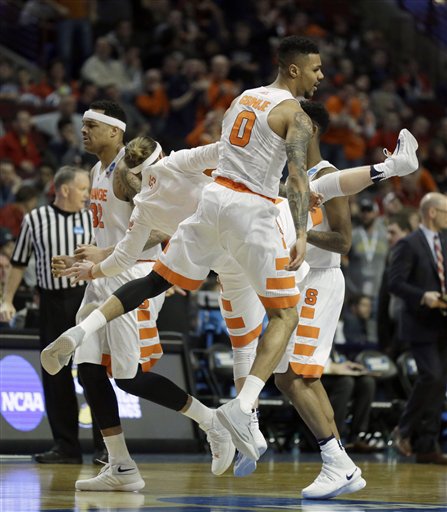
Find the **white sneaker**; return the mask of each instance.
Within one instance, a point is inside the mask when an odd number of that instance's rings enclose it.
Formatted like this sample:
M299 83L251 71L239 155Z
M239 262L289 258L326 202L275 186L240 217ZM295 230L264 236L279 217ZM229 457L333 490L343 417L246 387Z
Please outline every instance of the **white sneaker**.
M387 157L384 163L384 174L386 178L394 176L404 176L410 174L418 169L419 163L416 155L416 151L418 148L418 143L414 136L406 129L402 129L399 134L397 144L392 154L386 149L384 149L384 153Z
M244 455L239 451L237 454L235 463L233 469L234 476L239 477L248 476L256 470L257 465L256 461ZM250 428L251 431L260 455L260 457L267 451L267 442L259 427L258 412L254 410L251 415Z
M62 368L68 364L77 347L82 343L85 333L85 331L79 326L75 326L66 331L53 342L48 345L41 353L41 363L43 368L51 375L57 374Z
M76 490L85 491L125 491L129 492L138 491L144 488L145 484L133 459L131 462L112 465L106 463L97 476L89 479L76 481Z
M212 473L219 476L223 474L228 469L232 462L235 454L235 447L232 441L230 433L224 427L219 420L215 411L213 411L213 418L210 425L200 424L200 428L206 432L207 436L207 440L210 445L212 456L212 465L211 469Z
M361 490L366 486L366 482L362 477L361 469L354 464L345 454L339 457L329 457L322 454L323 460L323 465L319 475L311 485L302 490L302 497L305 499L328 499L343 494L355 492Z
M256 444L256 442L250 429L251 413L246 413L241 410L240 404L240 400L236 398L228 402L217 409L217 416L224 427L230 432L234 445L242 454L255 461L259 459L260 454Z

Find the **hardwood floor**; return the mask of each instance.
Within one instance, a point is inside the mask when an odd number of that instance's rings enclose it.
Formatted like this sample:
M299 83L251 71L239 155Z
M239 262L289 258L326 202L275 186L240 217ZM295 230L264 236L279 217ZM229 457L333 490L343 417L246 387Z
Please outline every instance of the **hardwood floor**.
M320 470L319 456L287 456L272 454L263 461L253 475L245 478L234 478L230 470L221 477L215 477L209 471L209 461L206 455L152 455L135 457L147 486L139 493L74 492L75 479L93 477L98 471L98 467L89 464L79 465L40 465L29 461L1 460L0 474L1 492L1 512L38 512L46 510L75 511L174 510L211 512L262 510L266 512L288 510L311 512L404 511L422 510L431 512L447 511L447 472L445 467L413 464L399 461L395 458L380 456L358 459L368 486L360 492L324 501L300 500L300 490L311 482Z

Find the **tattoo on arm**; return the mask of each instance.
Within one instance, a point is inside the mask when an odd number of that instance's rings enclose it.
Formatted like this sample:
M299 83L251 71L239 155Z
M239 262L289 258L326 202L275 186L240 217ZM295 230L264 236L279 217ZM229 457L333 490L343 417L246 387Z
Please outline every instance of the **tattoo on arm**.
M297 238L305 234L307 225L309 198L309 186L307 172L307 147L312 134L312 122L305 112L299 111L295 115L292 125L288 130L286 140L286 149L289 171L289 175L286 186L288 199L297 234Z
M160 231L154 230L152 230L148 239L143 249L144 251L154 247L170 238L169 235L166 234Z
M131 201L141 190L141 180L139 176L134 175L128 171L126 167L122 166L116 166L114 174L114 189L115 193L120 199L125 200Z
M349 246L347 247L345 238L341 233L337 232L321 232L313 230L309 230L307 233L307 242L321 249L336 253L342 254L346 254L349 250Z
M282 197L287 198L287 188L286 183L280 182L279 189L279 196Z

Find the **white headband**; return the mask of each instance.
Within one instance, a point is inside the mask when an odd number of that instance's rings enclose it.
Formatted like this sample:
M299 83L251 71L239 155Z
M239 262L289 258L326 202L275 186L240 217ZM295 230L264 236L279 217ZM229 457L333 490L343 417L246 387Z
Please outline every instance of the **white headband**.
M100 113L90 109L84 112L83 119L93 119L118 128L125 132L126 130L126 123L116 118Z
M157 160L159 156L162 151L162 148L158 142L156 142L156 148L148 158L138 165L132 168L127 169L132 173L135 174L142 172L143 168L147 167L151 165Z

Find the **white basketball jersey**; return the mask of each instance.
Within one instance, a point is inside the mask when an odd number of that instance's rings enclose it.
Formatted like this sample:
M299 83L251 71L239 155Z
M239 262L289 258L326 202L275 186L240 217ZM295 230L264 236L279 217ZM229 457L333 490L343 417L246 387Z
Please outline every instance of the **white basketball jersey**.
M278 105L286 100L295 99L289 91L271 87L260 87L243 92L237 101L224 117L220 142L219 161L217 170L213 173L214 177L221 176L243 184L254 192L274 199L278 197L279 183L286 161L285 141L270 129L267 121L269 113Z
M307 244L306 253L306 260L312 269L330 268L335 267L340 267L341 258L340 254L325 250L317 247L311 244ZM320 232L330 232L331 230L324 205L322 205L316 212L309 215L311 226L307 228ZM332 164L327 161L323 160L307 171L310 183L317 178L318 172L323 169L330 168L335 168Z
M90 195L90 207L93 217L93 224L96 243L98 247L103 248L116 245L125 235L133 209L133 205L129 202L118 199L114 193L113 188L113 173L117 164L121 161L124 156L124 148L122 148L111 164L105 170L101 171L101 161L97 162L92 170L92 187ZM161 247L158 246L142 254L141 259L157 259Z
M196 211L204 186L214 181L202 172L207 169L213 169L217 166L219 145L215 143L206 146L174 152L154 164L143 169L142 176L142 191L133 199L137 207L136 212L139 220L154 229L159 230L171 236L176 231L179 224Z

